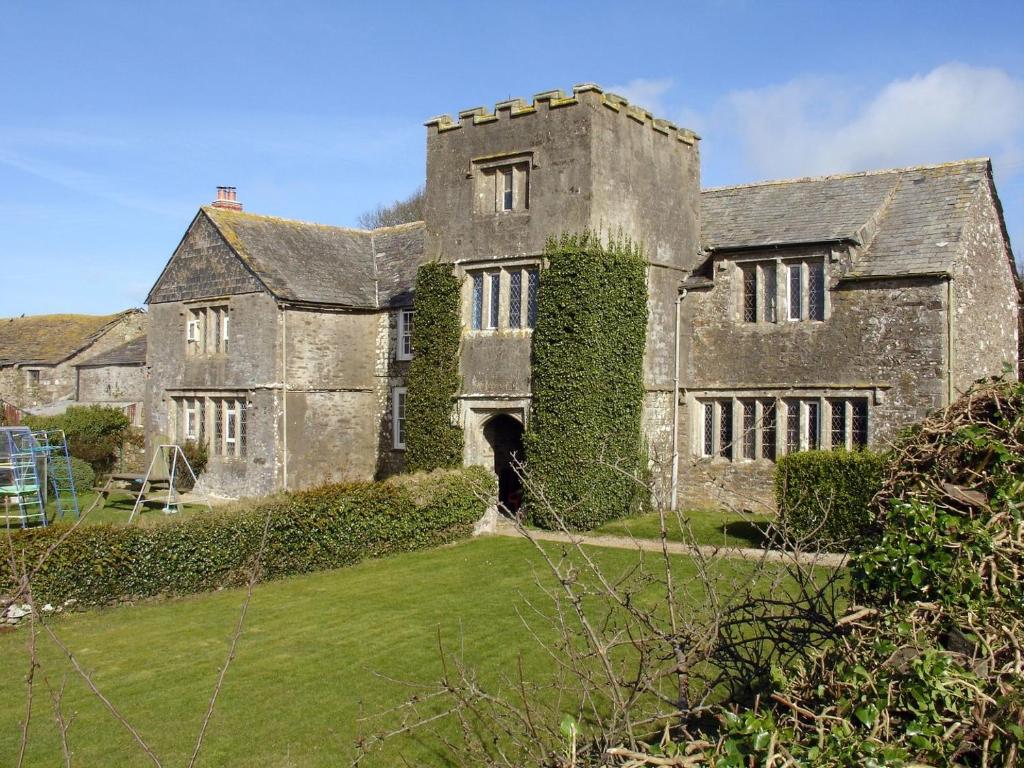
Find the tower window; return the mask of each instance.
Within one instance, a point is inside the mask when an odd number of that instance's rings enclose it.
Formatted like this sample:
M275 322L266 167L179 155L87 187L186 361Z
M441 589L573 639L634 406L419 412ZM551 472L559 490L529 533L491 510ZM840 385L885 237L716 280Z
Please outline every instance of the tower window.
M511 167L501 170L503 190L502 197L502 210L507 211L513 210L513 170Z

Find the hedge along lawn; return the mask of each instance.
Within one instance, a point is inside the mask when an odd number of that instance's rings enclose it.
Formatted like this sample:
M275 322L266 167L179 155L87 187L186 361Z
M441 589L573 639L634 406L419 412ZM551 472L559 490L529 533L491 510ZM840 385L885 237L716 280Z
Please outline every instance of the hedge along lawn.
M704 545L761 548L767 545L772 516L711 509L682 510L680 514L689 524L689 531L681 527L675 513L666 513L666 537L671 541ZM593 531L594 534L628 536L640 539L660 539L660 518L658 512L631 518L615 519Z
M527 598L547 608L534 577L547 571L531 544L521 540L494 537L363 563L352 567L260 584L255 590L245 626L201 755L200 765L291 766L343 766L357 735L372 730L356 720L400 703L411 692L376 675L431 682L440 676L436 633L453 649L460 643L485 684L496 680L500 671L511 671L519 654L528 673L543 674L552 662L523 628L517 612ZM242 603L245 590L235 590L63 616L51 623L103 691L143 735L165 765L186 765ZM63 707L76 715L68 737L76 765L127 766L152 765L123 729L90 693L49 639L41 635L35 706L26 765L48 767L62 763L59 740L43 676L57 687L67 678ZM24 711L27 631L0 634L0 755L16 755ZM416 765L445 763L416 739L406 739L374 757L368 765L396 765L399 750ZM637 555L626 551L592 549L611 572L624 570ZM680 584L696 581L690 559L675 558ZM742 577L749 564L729 561L723 564L723 577ZM383 722L394 727L397 715Z

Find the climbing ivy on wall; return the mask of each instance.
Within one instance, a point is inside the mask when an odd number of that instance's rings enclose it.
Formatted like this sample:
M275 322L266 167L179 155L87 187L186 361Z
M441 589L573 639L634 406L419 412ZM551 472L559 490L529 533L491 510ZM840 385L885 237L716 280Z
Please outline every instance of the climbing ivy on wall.
M451 416L459 384L458 361L461 328L459 308L460 300L460 287L450 265L435 262L422 265L418 270L414 308L415 312L412 339L414 354L407 381L405 436L406 440L406 467L411 471L427 471L439 468L462 466L463 432L451 424Z
M529 476L527 501L530 517L539 526L554 527L556 512L574 529L590 529L611 518L638 513L647 498L644 489L634 478L642 477L646 470L642 447L643 365L647 318L646 264L639 246L626 239L603 241L590 231L550 239L544 251L549 266L542 272L539 288L537 322L532 341L532 412L524 442Z

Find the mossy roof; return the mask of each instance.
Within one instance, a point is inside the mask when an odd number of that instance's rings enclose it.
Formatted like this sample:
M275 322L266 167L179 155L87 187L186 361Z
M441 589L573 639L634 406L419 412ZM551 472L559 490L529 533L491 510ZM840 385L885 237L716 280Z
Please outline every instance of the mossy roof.
M134 309L110 315L56 314L0 318L0 365L25 364L56 365L83 351L126 316L139 310Z
M417 268L423 257L423 223L419 222L374 230L350 229L206 206L202 210L238 256L271 293L282 299L359 308L377 308L409 302Z
M704 190L702 197L702 241L709 250L769 247L835 241L850 241L862 246L853 273L865 276L891 276L948 273L967 221L969 205L980 185L991 183L991 163L985 158L934 165L751 184Z

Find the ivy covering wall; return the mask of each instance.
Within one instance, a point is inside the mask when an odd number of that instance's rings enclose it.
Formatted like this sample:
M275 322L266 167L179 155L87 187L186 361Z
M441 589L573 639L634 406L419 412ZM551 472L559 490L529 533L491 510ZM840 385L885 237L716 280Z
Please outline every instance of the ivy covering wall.
M461 429L452 426L451 417L459 384L458 361L461 330L460 313L460 286L450 264L435 263L423 264L418 270L414 308L415 312L412 339L414 354L407 381L405 434L406 450L406 466L410 472L462 466L463 438Z
M549 265L542 273L539 286L537 324L533 334L532 363L532 413L525 439L528 477L527 500L531 521L545 527L557 526L556 513L573 529L590 529L610 519L639 512L646 500L645 487L634 478L643 478L647 470L642 448L643 368L647 318L646 265L640 247L623 238L604 242L596 235L586 231L549 240L544 253Z

